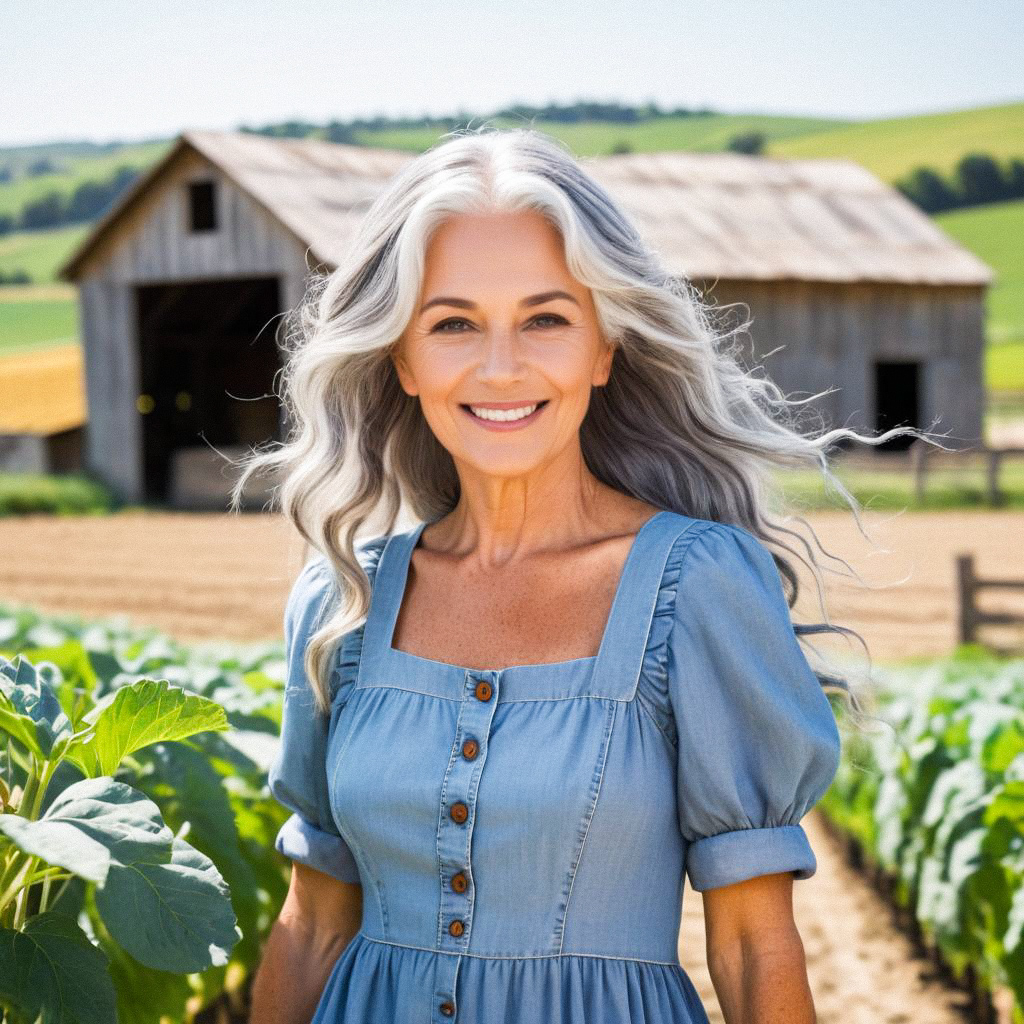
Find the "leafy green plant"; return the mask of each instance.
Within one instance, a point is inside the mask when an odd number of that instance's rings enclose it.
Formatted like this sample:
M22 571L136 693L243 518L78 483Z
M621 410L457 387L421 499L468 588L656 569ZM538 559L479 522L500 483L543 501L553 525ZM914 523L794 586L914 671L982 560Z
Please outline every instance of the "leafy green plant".
M820 806L829 818L857 839L868 855L894 878L896 901L913 913L922 930L959 978L972 971L989 992L1009 988L1016 1003L1014 1021L1024 1023L1024 660L1001 661L965 648L958 658L940 664L890 673L880 697L879 716L893 727L847 734L840 770Z
M273 848L274 836L290 812L271 797L266 778L280 730L285 665L281 641L261 644L213 643L183 646L152 628L140 628L117 616L99 620L72 615L43 614L27 607L0 603L0 655L24 657L52 682L64 709L88 709L143 680L161 679L222 709L230 731L210 728L181 739L157 741L128 753L113 774L155 803L169 829L209 858L227 883L241 936L224 962L185 974L148 967L107 936L98 911L82 926L108 958L108 970L116 989L118 1024L187 1024L246 1019L248 987L262 954L263 945L287 892L290 863ZM56 769L51 788L82 780L82 768L67 762ZM74 900L89 910L84 879L69 879L63 900ZM13 789L2 759L4 735L0 728L0 777Z
M112 777L127 757L145 746L228 727L222 707L162 681L143 679L121 688L89 708L62 686L58 672L38 668L19 654L13 662L0 656L0 735L6 739L0 787L0 997L12 1024L43 1022L117 1023L115 988L103 946L113 943L144 966L183 974L224 962L240 935L225 881L211 860L169 829L155 803L139 790Z

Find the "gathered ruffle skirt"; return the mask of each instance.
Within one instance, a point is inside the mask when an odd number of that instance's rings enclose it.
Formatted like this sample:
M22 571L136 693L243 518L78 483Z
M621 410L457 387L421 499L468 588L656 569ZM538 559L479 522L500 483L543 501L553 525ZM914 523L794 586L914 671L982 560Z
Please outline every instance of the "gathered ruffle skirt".
M311 1024L422 1024L441 1019L478 1024L539 1024L548 1020L578 1024L708 1024L708 1018L689 975L681 965L574 954L527 957L491 957L463 954L458 968L454 1016L447 1018L438 1013L435 994L438 959L458 955L373 939L359 931L341 954L331 974Z

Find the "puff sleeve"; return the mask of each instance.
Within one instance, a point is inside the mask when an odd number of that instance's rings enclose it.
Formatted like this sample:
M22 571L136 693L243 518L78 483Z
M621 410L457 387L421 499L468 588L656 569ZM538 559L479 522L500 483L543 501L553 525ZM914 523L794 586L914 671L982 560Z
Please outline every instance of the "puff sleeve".
M703 891L771 873L791 871L798 880L810 877L816 870L815 856L800 821L830 786L839 765L840 737L832 707L799 644L772 555L759 539L742 527L714 522L691 542L683 559L668 647L669 694L678 733L677 802L680 831L687 842L686 871L695 890Z
M290 858L345 882L360 883L356 860L336 827L330 804L327 776L326 751L329 717L318 712L311 687L305 675L303 657L309 637L322 623L334 590L334 579L321 556L307 564L296 579L289 594L284 615L286 678L280 742L268 776L271 793L278 802L294 812L276 835L275 849Z

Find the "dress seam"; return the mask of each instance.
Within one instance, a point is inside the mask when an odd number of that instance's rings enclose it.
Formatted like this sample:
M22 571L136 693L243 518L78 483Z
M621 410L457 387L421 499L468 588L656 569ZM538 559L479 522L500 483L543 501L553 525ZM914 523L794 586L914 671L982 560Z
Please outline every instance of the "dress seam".
M637 700L636 705L641 715L647 718L658 730L669 745L675 750L678 748L678 742L673 740L669 733L665 729L653 714L641 700Z
M674 961L663 961L640 957L630 957L607 954L579 952L564 952L520 955L512 954L484 954L465 951L446 950L403 943L371 936L360 930L357 935L368 941L404 949L411 949L441 955L460 957L471 957L480 959L499 960L560 959L570 957L581 957L611 960L628 963L635 962L669 967L680 968L681 964Z
M601 764L594 798L588 814L586 828L583 835L578 856L572 871L568 892L566 896L566 905L562 916L558 954L562 953L565 932L568 922L572 891L577 871L582 861L591 824L598 804L612 736L618 717L614 705L609 705L609 720L601 754Z

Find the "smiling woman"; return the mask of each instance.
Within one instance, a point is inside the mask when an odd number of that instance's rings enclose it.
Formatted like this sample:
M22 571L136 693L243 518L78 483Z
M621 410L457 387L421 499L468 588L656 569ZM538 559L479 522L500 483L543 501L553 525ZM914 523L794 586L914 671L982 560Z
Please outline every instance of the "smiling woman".
M590 291L569 273L560 236L549 220L536 211L455 216L435 230L426 249L423 301L392 353L399 381L406 394L416 397L431 431L453 459L464 482L467 471L482 482L515 479L542 463L545 453L568 451L585 415L592 389L608 382L614 348L604 340ZM552 460L544 472L552 477L566 467L561 460ZM485 500L492 507L502 501L495 483ZM465 311L453 317L453 308Z
M677 952L684 875L704 894L709 968L727 1020L814 1020L790 887L816 870L801 819L832 782L841 738L824 686L845 681L812 668L798 634L839 629L791 621L798 579L780 550L792 552L772 472L779 466L826 466L825 449L849 430L809 438L792 427L790 404L767 379L743 370L691 286L669 274L616 205L563 148L533 131L460 133L407 165L369 209L347 262L313 288L296 322L283 395L295 433L281 449L253 455L234 496L258 468L282 472L281 507L318 553L297 578L284 613L288 672L279 752L270 773L271 792L292 811L275 844L294 864L291 886L255 984L251 1024L388 1024L402 1020L704 1024L708 1019ZM403 508L417 519L411 530L395 530Z

